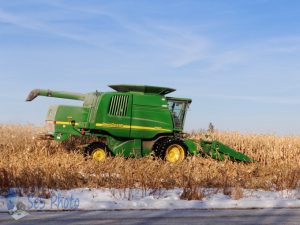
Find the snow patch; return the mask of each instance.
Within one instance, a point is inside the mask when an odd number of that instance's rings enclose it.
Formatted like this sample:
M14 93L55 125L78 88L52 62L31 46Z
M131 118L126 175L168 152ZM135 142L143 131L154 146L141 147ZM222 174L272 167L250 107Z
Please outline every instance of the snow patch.
M204 189L204 193L209 193L206 197L201 200L181 200L180 196L184 190L180 189L164 190L166 189L154 190L130 189L98 189L80 188L82 189L62 190L51 190L51 197L47 199L43 198L29 197L15 197L14 204L22 203L26 206L25 211L52 210L104 210L137 209L218 209L235 208L239 209L244 208L263 208L286 207L300 207L299 190L288 190L275 192L260 190L243 190L243 197L238 200L233 200L230 195L225 195L220 191L213 189ZM0 196L0 211L4 212L7 211L8 198L4 196Z

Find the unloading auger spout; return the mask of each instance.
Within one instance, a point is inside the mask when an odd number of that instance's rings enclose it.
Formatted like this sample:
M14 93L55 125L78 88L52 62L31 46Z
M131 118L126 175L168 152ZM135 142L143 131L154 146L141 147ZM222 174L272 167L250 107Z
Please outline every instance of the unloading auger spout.
M46 89L33 89L29 94L26 100L27 101L31 101L35 99L36 97L41 96L51 97L68 99L77 100L85 101L84 100L86 95L85 94L68 92L56 91L54 91Z

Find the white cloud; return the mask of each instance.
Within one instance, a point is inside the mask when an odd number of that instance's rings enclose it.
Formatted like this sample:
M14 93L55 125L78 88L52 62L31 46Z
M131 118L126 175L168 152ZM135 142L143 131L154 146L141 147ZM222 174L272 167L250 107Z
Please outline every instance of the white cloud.
M193 34L190 30L180 27L155 26L157 25L152 24L147 26L143 29L147 29L147 35L142 29L137 31L141 34L144 34L143 37L149 43L158 49L160 49L162 54L164 54L169 60L169 64L174 67L177 68L185 66L195 62L206 60L210 57L210 50L212 46L211 41L207 38L203 36Z
M156 21L140 20L139 23L130 21L127 17L120 14L115 13L114 10L104 7L98 6L94 8L84 7L80 7L73 5L69 5L61 3L52 3L56 6L69 11L74 11L78 13L94 14L97 15L106 16L129 32L128 36L132 37L135 40L127 40L130 41L135 41L141 45L140 47L150 46L152 48L157 49L157 55L162 56L168 60L168 64L174 67L182 67L198 61L205 60L208 56L211 45L210 40L203 36L193 34L191 29L187 28L164 25L160 22L158 25ZM123 36L120 33L120 38Z
M1 9L0 10L0 22L9 24L24 28L35 30L39 30L43 28L43 25L35 21L15 15L11 13L6 12Z
M158 58L166 64L175 68L184 67L194 63L199 63L201 72L216 72L245 63L250 64L267 54L287 54L300 52L300 36L264 39L254 42L242 43L238 46L232 43L231 48L208 37L206 33L200 33L195 31L195 27L191 26L179 26L164 24L160 21L158 22L152 19L145 18L141 18L138 22L134 22L124 15L117 13L113 6L102 8L100 4L93 8L85 6L71 5L55 1L54 2L48 1L47 4L51 5L63 10L72 12L72 16L78 14L81 19L81 14L105 16L128 32L117 30L111 33L103 30L87 30L86 35L79 31L61 28L44 20L43 21L7 12L0 9L0 22L7 23L19 27L49 34L94 46L108 49L126 55L132 55L138 57L139 54L148 54L143 51L146 48L150 49L149 56ZM128 49L117 46L118 41L124 41L133 45L132 51L128 51Z
M273 38L269 40L269 46L270 52L279 53L288 53L286 54L293 53L299 53L300 51L300 36L298 35L299 36L295 36L279 37Z
M9 13L4 11L5 10L0 9L0 22L9 24L13 25L17 27L28 29L39 32L46 33L56 36L61 37L86 44L95 46L100 47L105 47L105 45L100 42L94 41L92 39L85 35L74 33L68 32L62 29L59 29L48 23L44 21L45 22L34 20L34 19L23 16L17 15L13 13Z
M254 102L261 103L277 104L294 105L299 105L300 103L300 99L279 97L261 96L250 96L232 95L207 95L203 94L205 95L198 95L198 97L212 98L219 99L226 99L237 100Z

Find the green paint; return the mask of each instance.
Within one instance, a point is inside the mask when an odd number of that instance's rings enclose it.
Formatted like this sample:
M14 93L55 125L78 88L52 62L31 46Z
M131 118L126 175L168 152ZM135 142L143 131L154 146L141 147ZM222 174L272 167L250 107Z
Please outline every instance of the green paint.
M191 139L185 139L184 141L188 148L189 153L192 155L199 155L199 144L195 141Z
M29 95L26 101L30 101L39 96L44 96L71 99L83 101L82 107L62 105L50 106L46 119L49 133L56 141L64 141L73 136L96 136L103 139L113 155L121 155L127 157L140 157L148 155L152 152L152 148L155 142L162 136L173 137L182 137L183 128L187 110L192 100L188 98L182 98L166 97L165 95L175 91L175 89L163 87L128 85L110 85L117 92L97 92L84 94L37 89L33 90ZM225 154L236 160L243 161L251 161L251 159L241 153L239 153L219 142L205 142L197 143L187 138L184 142L188 148L189 155L199 155L199 149L217 159L223 160Z
M226 156L233 160L237 161L250 162L254 162L254 160L247 156L241 153L236 151L228 146L218 141L209 141L201 140L200 143L201 147L205 154L210 155L212 158L220 160L224 160Z

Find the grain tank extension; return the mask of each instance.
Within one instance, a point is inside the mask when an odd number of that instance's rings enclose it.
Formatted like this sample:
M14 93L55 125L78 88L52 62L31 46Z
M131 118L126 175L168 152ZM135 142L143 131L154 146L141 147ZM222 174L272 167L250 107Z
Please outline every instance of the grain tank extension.
M96 136L100 141L91 143L85 148L85 153L90 155L96 160L103 160L109 155L122 155L125 157L141 157L146 156L152 153L159 157L171 162L181 161L188 155L206 155L222 161L225 157L238 161L250 162L254 161L247 156L217 141L209 141L201 140L198 142L183 137L183 128L187 110L192 101L190 98L178 98L165 96L176 90L171 88L150 86L124 85L110 85L110 87L116 91L108 92L95 92L85 94L36 89L31 92L26 100L31 101L38 96L43 96L77 100L83 101L83 106L78 106L60 105L50 106L48 112L46 119L48 134L55 140L60 141L64 141L73 136Z

